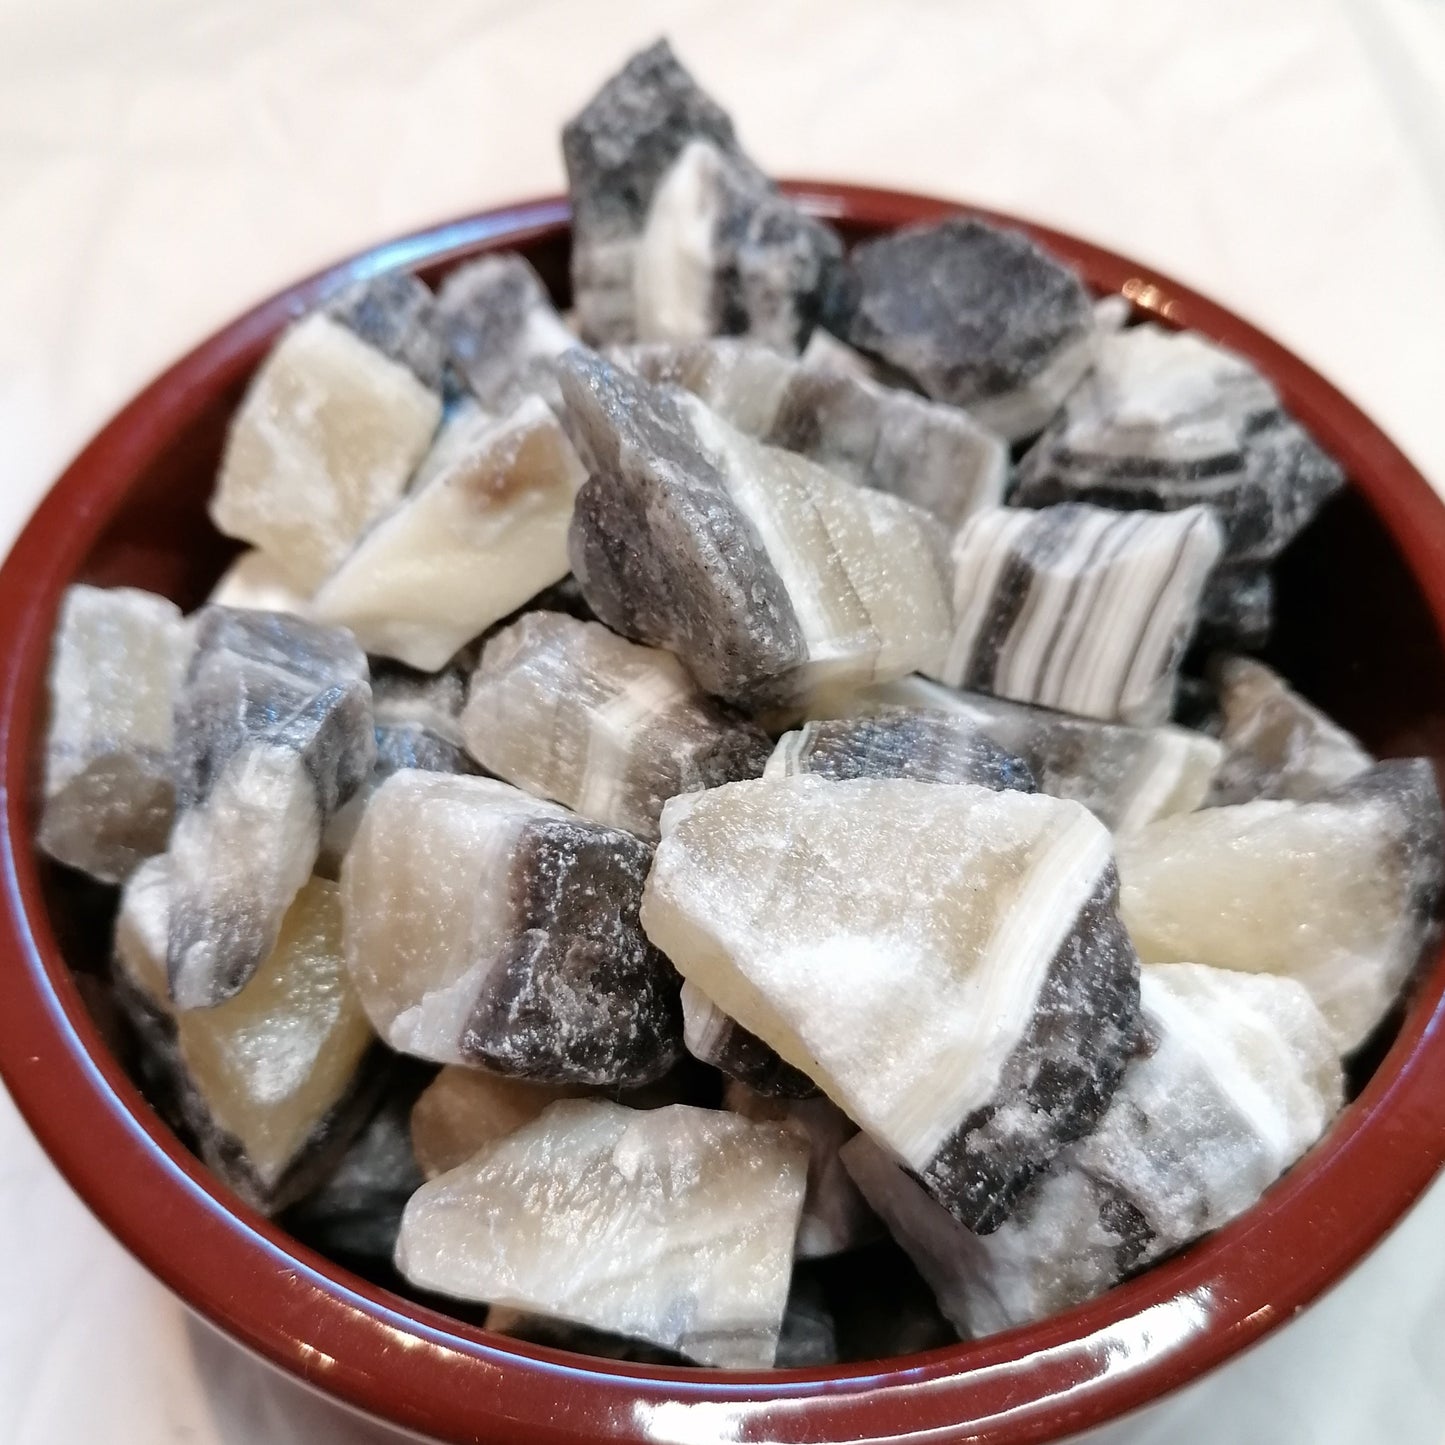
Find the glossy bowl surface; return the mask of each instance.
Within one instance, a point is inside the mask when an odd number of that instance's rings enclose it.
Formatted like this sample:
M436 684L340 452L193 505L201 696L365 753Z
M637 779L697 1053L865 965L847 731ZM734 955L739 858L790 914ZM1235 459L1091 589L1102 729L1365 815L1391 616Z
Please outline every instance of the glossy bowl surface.
M193 1309L257 1354L358 1409L440 1441L892 1441L1020 1442L1059 1438L1145 1403L1239 1351L1306 1305L1361 1258L1405 1212L1445 1159L1445 959L1431 959L1394 1035L1377 1046L1374 1073L1320 1146L1241 1220L1103 1298L1034 1326L900 1360L753 1376L609 1363L504 1340L367 1283L306 1249L230 1196L161 1124L113 1057L85 1001L106 949L31 845L50 637L62 591L73 580L142 585L194 606L233 548L212 532L203 512L227 418L270 341L284 324L345 281L404 266L434 279L459 260L492 248L521 248L564 295L568 209L549 199L465 219L375 248L294 286L217 333L148 387L98 435L52 488L0 573L0 1071L55 1165L120 1241ZM1120 293L1164 323L1196 328L1250 358L1276 383L1287 405L1345 466L1353 481L1280 566L1281 616L1272 654L1303 689L1384 754L1445 754L1445 504L1370 420L1309 368L1239 318L1144 267L1063 234L1023 225L1103 293ZM956 203L845 186L799 182L789 189L852 238L960 211Z

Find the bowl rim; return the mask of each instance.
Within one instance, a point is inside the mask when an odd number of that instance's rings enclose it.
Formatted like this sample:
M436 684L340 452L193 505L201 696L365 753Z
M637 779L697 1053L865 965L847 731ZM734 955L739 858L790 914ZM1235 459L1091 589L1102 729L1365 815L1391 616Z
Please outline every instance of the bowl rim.
M30 743L41 711L50 638L61 594L128 488L183 420L252 370L277 330L340 285L388 270L441 263L566 235L567 202L551 197L481 212L367 248L273 295L212 335L141 391L85 446L47 493L0 568L0 742L0 1075L51 1160L108 1230L191 1309L259 1356L358 1411L443 1442L495 1439L560 1442L653 1439L887 1440L963 1438L1000 1445L1068 1436L1145 1404L1246 1348L1310 1303L1374 1247L1425 1189L1445 1157L1445 952L1425 967L1399 1036L1365 1088L1311 1153L1239 1220L1100 1298L1028 1327L914 1356L849 1366L743 1375L596 1361L491 1335L365 1282L297 1243L228 1193L158 1120L107 1049L56 946L31 839L35 791ZM801 180L783 185L814 215L883 229L968 213L1020 229L1077 266L1099 294L1122 293L1141 313L1201 332L1251 358L1278 387L1287 406L1343 464L1403 556L1439 635L1445 638L1445 505L1410 461L1354 405L1302 361L1239 317L1150 268L1064 233L960 202L854 185Z

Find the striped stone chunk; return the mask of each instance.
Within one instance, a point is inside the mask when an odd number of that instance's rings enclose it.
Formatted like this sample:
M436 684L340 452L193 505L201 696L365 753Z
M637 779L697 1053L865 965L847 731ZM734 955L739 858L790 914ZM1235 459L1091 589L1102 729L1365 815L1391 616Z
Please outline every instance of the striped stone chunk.
M441 1063L461 1063L543 1082L630 1085L660 1078L682 1053L678 977L640 931L637 909L652 850L635 835L593 823L495 780L407 770L387 779L372 797L342 869L347 965L376 1031L396 1050Z
M1106 1106L1138 1038L1138 961L1115 911L1117 886L1107 832L1084 808L1038 795L893 779L840 782L800 777L735 783L670 802L641 912L647 935L720 1008L816 1082L839 1107L912 1171L961 1222L982 1233L998 1228L1026 1188L1066 1143L1090 1130Z
M1311 991L1343 1054L1359 1046L1397 1001L1435 931L1442 881L1442 815L1433 769L1426 759L1386 761L1308 802L1262 799L1160 820L1120 842L1121 912L1144 962L1201 962L1217 967L1296 978Z
M1008 471L1008 453L1002 440L976 424L964 411L839 370L835 367L794 360L768 348L729 337L690 343L642 345L619 350L619 360L651 381L680 386L696 395L728 423L765 443L800 453L848 481L896 495L928 510L952 530L973 512L1000 504Z
M1243 975L1189 964L1143 968L1140 987L1150 1041L1146 1055L1132 1065L1093 1134L1066 1149L999 1231L983 1238L963 1228L874 1143L861 1134L845 1145L840 1158L863 1193L935 1291L942 1310L965 1336L980 1337L1048 1316L1102 1293L1125 1277L1244 1212L1318 1139L1343 1104L1343 1074L1327 1028L1305 989L1291 980Z
M561 802L586 817L656 839L662 805L673 795L761 774L771 746L763 731L704 695L672 654L628 642L599 625L554 612L529 612L488 639L472 681L463 726L468 748L486 770L532 793Z
M588 603L603 622L619 633L675 652L706 691L743 705L799 701L822 689L849 689L940 664L948 636L943 530L930 515L890 495L850 485L796 454L760 444L729 426L689 393L653 385L596 357L574 351L559 363L570 434L577 439L592 476L578 495L570 539L571 565Z
M780 1098L805 1098L818 1094L818 1088L808 1076L783 1060L772 1048L729 1017L691 980L684 980L681 991L685 1046L692 1056L762 1096Z
M1137 724L1163 723L1170 714L1178 666L1196 624L1201 593L1220 550L1220 529L1209 508L1193 507L1172 514L1125 513L1073 504L1033 511L1003 507L966 522L954 542L954 633L938 677L946 683L1084 716Z
M449 461L441 465L389 515L378 523L314 597L309 613L319 620L348 627L368 651L392 657L423 670L438 670L465 644L567 573L567 535L574 498L586 475L552 410L538 397L530 397L499 422L480 416L464 440L448 434Z

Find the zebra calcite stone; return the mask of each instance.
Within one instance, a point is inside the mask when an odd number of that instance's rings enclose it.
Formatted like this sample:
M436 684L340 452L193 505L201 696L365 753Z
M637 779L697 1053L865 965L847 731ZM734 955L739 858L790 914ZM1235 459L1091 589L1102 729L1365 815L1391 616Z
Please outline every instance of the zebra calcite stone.
M959 216L933 224L901 230L858 245L849 257L854 302L843 333L848 342L903 373L929 396L967 409L977 422L1011 440L1033 435L1046 425L1092 362L1096 325L1089 294L1078 277L1020 233Z
M38 844L55 859L110 884L123 881L143 859L165 850L174 812L174 789L170 764L174 705L190 650L190 634L176 605L159 596L129 588L102 589L78 583L66 590L53 642L49 676L50 716L45 749L43 794Z
M207 598L209 603L244 610L284 612L299 616L305 616L308 598L292 586L282 568L265 553L255 548L240 553L222 575Z
M586 599L600 620L619 633L676 652L705 690L740 705L799 701L819 689L846 689L940 664L948 632L943 530L930 515L894 497L850 485L796 454L760 444L730 427L685 392L654 386L595 357L573 352L559 363L569 424L592 474L578 494L570 538L571 565Z
M794 360L766 347L730 337L689 343L642 345L619 351L620 361L653 382L679 386L694 394L731 425L765 443L802 454L847 481L896 495L929 511L951 529L978 510L1000 504L1008 471L1008 452L1001 439L979 426L964 411L822 365Z
M170 841L171 887L169 974L172 997L179 1008L211 1007L236 993L273 950L285 910L312 872L327 824L370 775L376 753L367 662L350 634L275 612L249 612L210 605L194 617L196 643L176 707L174 762L178 812Z
M936 783L974 783L990 788L1036 792L1033 776L1024 761L1005 750L961 711L884 706L863 717L811 721L779 738L763 772L763 777L777 778L809 774L837 781L861 778L903 778Z
M438 322L452 362L484 410L504 415L530 394L540 395L551 405L559 399L549 362L578 343L556 310L540 278L525 257L511 252L484 256L450 273L437 297Z
M494 780L406 770L387 779L371 798L342 870L348 966L371 1020L385 1041L398 1051L442 1063L462 1063L545 1082L629 1085L661 1078L682 1052L679 982L666 961L643 937L636 913L652 850L634 835L595 823Z
M1305 989L1293 980L1231 973L1190 964L1144 967L1140 985L1150 1038L1148 1053L1129 1067L1111 1105L1091 1135L1066 1150L998 1231L983 1238L963 1228L874 1143L861 1134L844 1146L841 1159L861 1190L934 1289L943 1312L966 1336L984 1336L1047 1316L1098 1295L1131 1273L1241 1214L1318 1139L1343 1102L1343 1075L1328 1029Z
M463 724L469 750L488 771L539 796L552 798L595 820L655 839L662 805L672 795L760 774L771 748L764 732L705 697L672 654L626 641L598 625L553 612L529 612L488 639L472 683Z
M684 980L681 991L685 1046L692 1056L762 1096L791 1099L811 1097L818 1093L818 1088L806 1074L786 1062L770 1047L721 1011L694 982Z
M1138 961L1115 911L1117 887L1107 831L1083 807L1038 795L893 779L838 782L800 777L730 784L669 802L641 914L649 938L724 1011L815 1081L840 1108L917 1175L960 1221L983 1233L998 1228L1024 1190L1065 1144L1089 1130L1106 1107L1138 1036Z
M232 421L209 514L220 531L262 549L282 571L289 585L303 595L311 593L344 558L365 528L400 497L430 444L442 411L441 395L346 326L318 312L289 328L260 369Z
M323 314L344 326L389 359L409 369L423 385L438 393L442 392L446 354L436 300L429 287L408 272L393 272L365 279L349 286L322 305Z
M1362 1043L1396 1001L1435 932L1442 880L1442 816L1434 775L1428 760L1386 761L1308 802L1262 799L1159 820L1120 842L1121 914L1145 963L1189 962L1296 978L1308 988L1328 1022L1339 1050L1346 1054Z
M1354 737L1295 692L1265 664L1239 655L1215 657L1209 669L1217 690L1222 722L1220 738L1226 754L1209 799L1214 804L1241 803L1257 798L1284 798L1307 801L1369 770L1374 761Z
M1199 506L1168 514L1116 512L1079 503L1034 511L1006 507L979 514L964 525L954 542L954 633L939 678L951 684L1102 720L1144 724L1163 723L1170 714L1178 667L1196 624L1201 594L1220 549L1219 527L1210 510Z
M310 614L320 621L347 626L368 651L393 657L422 670L438 670L465 644L567 573L567 536L574 498L586 474L553 413L541 399L532 396L501 421L480 423L464 447L452 437L456 457L370 531L313 599Z
M335 886L317 878L305 883L286 913L274 948L239 994L213 1009L177 1011L168 998L166 968L171 906L170 863L159 856L142 864L125 887L116 931L115 966L122 999L153 1044L151 1063L163 1071L172 1120L193 1135L203 1160L251 1204L269 1213L286 1206L313 1187L369 1116L380 1074L370 1053L375 1040L342 964L340 907Z
M677 1105L644 1112L596 1100L561 1102L452 1171L422 1186L406 1209L396 1255L397 1268L414 1286L591 1326L672 1349L705 1366L741 1368L772 1366L786 1305L807 1171L807 1144L789 1129L723 1112Z

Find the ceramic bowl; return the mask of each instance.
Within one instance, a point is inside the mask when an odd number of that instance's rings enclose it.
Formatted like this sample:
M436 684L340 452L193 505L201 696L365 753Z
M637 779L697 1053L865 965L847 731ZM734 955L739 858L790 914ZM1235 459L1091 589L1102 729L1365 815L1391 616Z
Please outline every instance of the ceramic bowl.
M748 1375L605 1362L505 1340L369 1283L300 1246L214 1181L152 1112L107 1046L98 983L107 950L103 910L37 856L32 845L46 704L45 667L60 595L73 580L150 587L189 607L200 601L233 549L207 524L205 509L227 421L256 365L283 325L341 284L391 268L414 267L433 282L455 263L489 249L520 248L565 296L569 214L563 201L546 200L482 214L386 244L287 289L216 334L147 388L101 432L54 485L0 571L0 1071L55 1165L121 1242L192 1309L261 1357L363 1412L437 1440L456 1442L963 1440L1001 1444L1067 1436L1171 1391L1280 1325L1357 1263L1412 1204L1445 1156L1445 959L1428 960L1411 998L1360 1063L1354 1099L1321 1144L1237 1222L1098 1300L1028 1328L915 1356L823 1369ZM1195 328L1251 359L1277 386L1287 406L1346 467L1352 482L1289 552L1278 570L1280 616L1270 659L1380 754L1445 754L1445 504L1371 421L1308 367L1238 317L1135 263L1059 233L1023 225L1102 294L1119 293L1161 323ZM789 189L852 239L964 209L943 200L806 182Z

